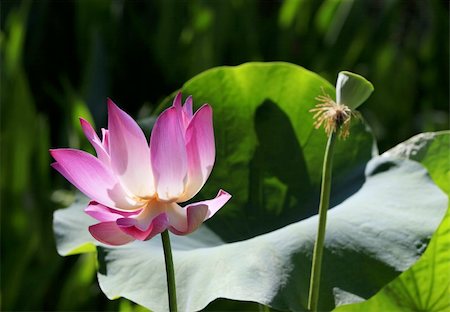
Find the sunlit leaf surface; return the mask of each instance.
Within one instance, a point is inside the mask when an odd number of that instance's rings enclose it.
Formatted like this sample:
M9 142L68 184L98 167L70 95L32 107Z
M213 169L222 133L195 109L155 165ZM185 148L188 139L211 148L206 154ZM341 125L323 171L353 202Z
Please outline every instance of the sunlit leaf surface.
M437 230L425 252L416 264L390 283L374 296L367 301L362 303L339 307L336 311L398 311L402 310L413 311L447 311L450 307L450 208L444 219ZM437 133L426 133L415 136L385 153L388 157L393 155L417 160L421 162L428 170L435 183L449 195L450 176L449 178L450 168L449 154L450 146L450 131Z

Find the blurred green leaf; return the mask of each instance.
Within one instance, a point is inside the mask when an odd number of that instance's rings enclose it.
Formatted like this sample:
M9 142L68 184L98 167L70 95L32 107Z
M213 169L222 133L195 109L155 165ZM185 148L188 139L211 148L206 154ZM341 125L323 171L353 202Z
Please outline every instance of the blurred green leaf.
M142 306L136 304L126 299L121 299L120 302L119 308L119 312L151 312L150 310Z
M80 256L77 260L75 264L68 273L67 278L72 282L62 284L61 293L59 297L57 306L59 310L74 310L74 311L84 304L88 303L93 298L90 296L86 296L86 290L87 289L92 288L92 285L95 280L96 270L96 259L95 254L89 253ZM89 295L93 292L87 292ZM77 297L77 301L73 299Z
M302 0L285 0L280 10L279 17L279 24L282 28L286 28L290 26L293 22L295 18L296 14L298 10L301 5Z
M88 121L95 128L95 124L92 116L85 102L83 101L79 98L75 96L73 96L71 100L70 107L72 108L71 117L72 129L75 129L78 135L78 137L84 138L84 135L80 126L80 118L82 118Z
M320 33L324 35L328 30L332 30L331 24L333 21L333 19L336 15L336 11L342 3L342 1L336 0L324 0L321 4L315 16L315 25Z
M2 37L1 54L2 59L1 76L1 87L0 124L1 129L0 144L1 161L0 166L0 192L2 213L1 224L2 233L1 238L2 287L1 291L2 305L3 310L27 309L31 306L36 305L42 300L42 294L53 277L54 271L58 266L58 262L51 259L46 258L49 243L41 238L46 233L50 234L49 227L43 224L44 215L51 207L41 208L40 204L49 192L47 160L48 128L43 117L36 110L33 96L26 72L23 66L23 59L27 22L31 1L24 1L7 15L5 33ZM26 301L21 300L25 290L35 286L37 279L42 287L29 296ZM30 271L30 267L41 264L41 260L51 265L53 269Z

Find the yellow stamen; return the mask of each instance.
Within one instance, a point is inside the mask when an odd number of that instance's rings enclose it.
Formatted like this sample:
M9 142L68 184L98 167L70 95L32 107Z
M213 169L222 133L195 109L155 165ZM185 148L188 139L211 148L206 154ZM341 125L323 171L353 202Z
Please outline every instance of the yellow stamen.
M324 125L325 131L329 137L332 132L336 132L339 127L340 129L339 137L345 139L348 137L351 117L359 118L359 113L351 110L348 106L342 104L338 104L322 89L323 95L316 96L316 100L320 102L312 109L308 111L315 113L313 117L315 119L314 126L317 129L321 127L323 123Z

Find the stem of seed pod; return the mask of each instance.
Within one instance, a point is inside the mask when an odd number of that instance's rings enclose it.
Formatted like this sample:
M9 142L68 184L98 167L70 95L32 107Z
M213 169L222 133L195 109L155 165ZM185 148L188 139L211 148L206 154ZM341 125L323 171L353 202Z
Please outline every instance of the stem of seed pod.
M325 234L327 213L329 206L329 202L331 186L333 151L335 143L335 138L338 136L339 126L335 133L332 131L329 135L324 156L320 199L319 210L319 221L317 235L314 247L311 273L310 286L308 300L308 310L316 312L318 308L318 304L320 284L320 280Z
M167 284L169 303L169 312L177 312L177 306L176 289L174 269L172 254L169 233L166 229L161 235L164 253L165 261L166 274Z

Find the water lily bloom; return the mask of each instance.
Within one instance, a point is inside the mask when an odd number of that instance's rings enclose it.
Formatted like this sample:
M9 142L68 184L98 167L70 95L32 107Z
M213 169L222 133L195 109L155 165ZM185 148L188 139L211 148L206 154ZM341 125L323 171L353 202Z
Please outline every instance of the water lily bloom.
M178 235L185 235L194 231L206 220L213 216L232 196L221 189L216 198L194 203L181 207L178 203L186 202L195 196L206 182L214 165L215 149L211 106L205 104L193 114L192 97L188 98L182 107L181 100L181 92L174 99L172 106L164 111L155 122L148 145L143 132L133 119L108 99L108 130L102 129L102 140L85 119L80 119L82 128L86 136L96 151L97 157L83 151L72 149L56 149L49 151L55 160L52 166L91 200L85 212L100 222L88 228L94 238L103 243L111 245L122 245L135 240L147 240L167 229Z

